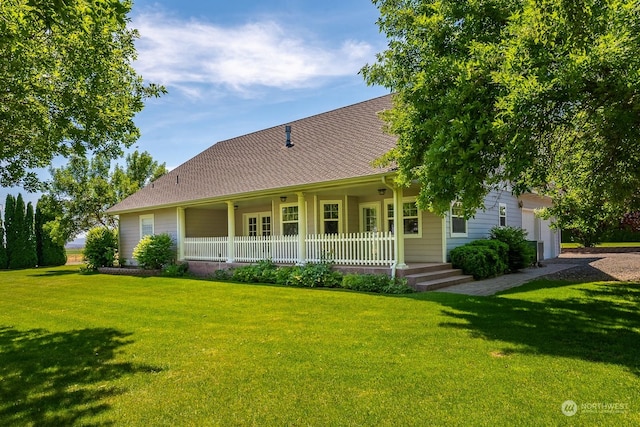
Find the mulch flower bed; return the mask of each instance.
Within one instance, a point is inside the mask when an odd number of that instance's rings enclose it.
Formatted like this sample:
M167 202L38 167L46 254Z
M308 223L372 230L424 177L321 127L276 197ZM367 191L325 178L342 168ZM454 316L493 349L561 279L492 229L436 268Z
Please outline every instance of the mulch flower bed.
M154 276L158 276L161 274L161 270L147 270L136 267L100 267L97 272L104 274L119 275L140 276L145 277Z

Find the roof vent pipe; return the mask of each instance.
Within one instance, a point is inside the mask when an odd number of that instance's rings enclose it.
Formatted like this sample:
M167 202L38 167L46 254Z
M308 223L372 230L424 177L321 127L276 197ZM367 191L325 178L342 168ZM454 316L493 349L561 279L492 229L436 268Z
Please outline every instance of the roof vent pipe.
M294 145L291 141L291 127L290 125L286 125L285 127L286 141L286 147L289 148L293 147Z

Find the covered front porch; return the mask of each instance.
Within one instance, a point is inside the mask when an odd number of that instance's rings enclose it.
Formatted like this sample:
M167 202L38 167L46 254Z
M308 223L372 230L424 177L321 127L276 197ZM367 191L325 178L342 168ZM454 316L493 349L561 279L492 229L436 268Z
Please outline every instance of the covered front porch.
M269 194L240 197L233 199L178 208L177 246L179 261L200 261L230 264L237 263L249 263L267 259L277 263L290 264L329 261L337 265L405 269L408 262L445 262L443 229L443 219L426 212L419 211L415 204L415 188L406 189L390 185L384 176L373 181L349 183L323 188L310 188L303 191L284 191Z

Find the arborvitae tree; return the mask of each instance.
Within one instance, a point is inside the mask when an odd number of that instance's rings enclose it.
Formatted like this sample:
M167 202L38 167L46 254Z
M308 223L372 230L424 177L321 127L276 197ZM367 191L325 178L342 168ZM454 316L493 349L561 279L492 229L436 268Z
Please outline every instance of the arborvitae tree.
M16 228L14 224L15 220L15 205L16 201L14 196L8 193L5 203L5 231L6 241L5 245L7 262L6 260L6 265L9 266L14 255L18 237L16 233Z
M55 220L57 211L61 216L61 207L56 203L54 199L49 196L43 196L37 202L35 216L35 225L36 247L39 266L53 266L64 265L67 259L64 246L60 244L54 243L48 230L45 224L50 221Z
M20 193L15 202L15 207L12 224L13 229L12 234L13 241L9 259L9 268L14 269L27 268L35 266L34 259L36 259L35 254L31 254L30 247L30 240L29 232L33 227L29 227L24 200Z
M1 216L0 217L0 269L6 269L7 267L7 259L5 243L5 235L3 226L3 222Z
M25 225L25 241L26 245L25 250L25 263L27 267L34 267L38 265L38 261L36 243L35 231L34 214L34 210L33 205L30 201L26 206Z

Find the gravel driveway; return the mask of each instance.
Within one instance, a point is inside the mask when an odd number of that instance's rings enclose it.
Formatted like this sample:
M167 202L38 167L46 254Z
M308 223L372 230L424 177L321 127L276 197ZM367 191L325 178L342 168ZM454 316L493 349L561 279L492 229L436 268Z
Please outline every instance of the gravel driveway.
M545 261L546 264L558 263L579 264L575 267L545 276L552 279L583 280L602 281L640 281L640 250L635 252L617 253L563 253L556 259Z

